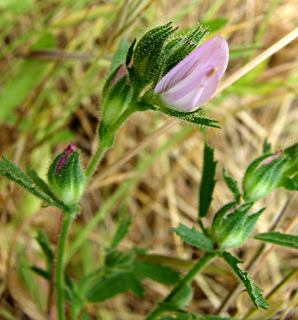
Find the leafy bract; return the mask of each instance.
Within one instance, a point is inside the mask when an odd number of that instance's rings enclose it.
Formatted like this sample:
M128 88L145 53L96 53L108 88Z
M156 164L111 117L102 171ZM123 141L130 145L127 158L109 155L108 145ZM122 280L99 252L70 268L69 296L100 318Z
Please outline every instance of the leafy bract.
M263 296L261 291L259 287L255 284L246 271L244 271L238 267L239 262L240 264L244 262L235 257L230 253L225 251L222 255L225 260L230 266L241 281L247 290L248 293L255 307L260 307L264 309L267 309L268 304L264 297Z

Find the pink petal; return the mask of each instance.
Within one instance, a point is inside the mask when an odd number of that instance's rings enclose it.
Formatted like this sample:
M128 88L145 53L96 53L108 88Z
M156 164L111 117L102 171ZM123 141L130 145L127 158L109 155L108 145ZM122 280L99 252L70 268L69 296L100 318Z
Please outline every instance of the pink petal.
M168 73L159 81L154 90L154 94L159 94L168 90L173 86L186 77L190 72L197 62L200 57L208 48L214 42L216 38L215 37L195 50L179 63Z
M218 34L215 38L211 39L214 40L212 44L208 47L197 61L196 65L193 68L197 70L207 65L215 65L218 69L218 76L220 80L222 77L227 67L228 62L229 58L229 50L228 43Z
M166 92L161 95L166 98L168 102L173 103L177 100L179 100L198 87L206 75L210 70L214 69L214 65L205 66L203 69L193 71L190 75L172 87Z
M219 76L218 71L213 72L210 76L209 72L214 70L210 69L208 73L205 69L205 73L201 80L194 89L190 91L185 95L179 99L174 99L175 95L169 91L169 92L162 95L162 100L172 108L178 111L185 112L189 112L194 110L201 105L207 102L211 98L215 91L217 87Z
M229 57L229 50L227 42L219 35L218 35L194 51L184 59L159 81L154 90L154 94L160 94L167 91L181 81L187 77L195 70L197 70L208 65L215 65L218 69L219 80L221 78L227 66Z

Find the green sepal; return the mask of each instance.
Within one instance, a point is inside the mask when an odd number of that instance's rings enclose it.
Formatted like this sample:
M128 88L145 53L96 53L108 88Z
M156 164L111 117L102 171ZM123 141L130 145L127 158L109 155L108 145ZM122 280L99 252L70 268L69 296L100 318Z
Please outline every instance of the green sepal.
M172 228L173 231L186 243L201 249L207 252L214 252L215 244L213 241L203 234L194 228L194 227L191 229L181 223L180 224L178 228Z
M156 77L156 73L160 65L164 63L162 59L162 50L165 43L168 38L174 33L175 29L173 29L171 22L163 26L155 28L147 32L140 40L137 44L133 56L133 67L135 71L135 78L133 81L133 86L136 86L136 90L140 91L143 88L148 84Z
M243 244L253 231L256 223L259 217L263 212L266 208L263 208L257 212L249 216L248 213L254 203L245 203L238 208L233 212L229 214L223 219L222 219L220 224L213 225L212 232L213 230L212 237L216 243L218 243L219 250L223 250L228 248L237 247ZM219 218L216 220L219 221Z
M298 191L298 174L293 177L294 178L282 177L282 178L279 184L280 187L284 187L286 189L290 191Z
M219 230L221 229L221 224L224 217L228 212L237 206L237 202L230 202L219 209L216 213L213 219L211 230L211 234L215 233Z
M265 154L253 161L248 168L245 173L242 184L243 190L243 197L246 202L254 201L254 202L264 197L274 190L280 186L280 183L283 176L283 168L287 161L286 157L277 158L270 163L262 165L262 162L270 157L276 156L276 154Z
M134 51L134 49L136 42L136 37L132 42L127 51L126 59L125 62L127 67L129 67L130 63L131 63Z
M110 147L113 145L114 139L116 133L119 128L123 123L119 123L119 120L123 114L130 107L129 105L132 92L132 88L128 81L128 75L125 75L116 82L106 95L102 103L102 116L99 129L99 135L101 140L105 143L106 147ZM133 114L133 108L131 112Z
M285 149L283 153L286 158L287 158L287 161L283 169L283 175L287 177L289 177L297 173L298 173L298 143L295 144Z
M215 176L216 171L217 161L214 161L214 148L209 147L205 140L204 149L204 154L203 171L202 176L199 193L199 209L198 220L199 220L207 215L212 199L213 191L216 183Z
M125 39L123 37L120 42L119 46L116 52L113 57L110 68L109 69L108 76L116 69L118 69L118 66L123 64L125 62L128 50L128 45Z
M35 170L28 167L27 166L26 172L28 175L39 189L41 190L57 203L63 204L62 202L55 194L51 189L47 183L41 178L39 176Z
M161 66L161 70L157 74L158 76L153 84L156 85L162 77L163 77L180 62L194 50L205 35L208 29L202 28L201 24L181 32L177 32L166 44L162 52L162 60L165 62Z
M231 177L227 175L227 172L224 166L223 169L223 176L227 186L228 186L229 190L233 193L235 202L240 203L241 194L240 193L237 183L237 181Z
M240 260L232 255L231 253L224 251L222 255L224 259L230 266L241 281L247 290L248 293L254 305L258 308L260 307L267 310L268 304L264 297L263 296L261 291L259 287L255 284L246 271L244 271L237 266L239 264L244 262Z
M84 175L82 171L79 159L79 153L75 151L68 156L66 164L63 166L59 172L57 172L57 165L61 157L65 156L65 152L63 152L56 157L52 163L48 171L48 181L51 188L63 203L67 205L73 205L77 203L81 196L84 190L85 184L85 180Z

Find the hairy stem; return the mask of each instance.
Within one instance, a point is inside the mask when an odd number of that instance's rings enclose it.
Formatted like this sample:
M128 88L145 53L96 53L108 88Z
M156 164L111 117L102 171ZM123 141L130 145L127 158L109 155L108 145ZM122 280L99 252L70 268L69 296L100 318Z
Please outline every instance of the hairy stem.
M64 264L63 266L64 258L64 254L67 238L68 233L71 222L74 215L70 212L66 211L65 213L64 211L64 218L59 240L58 249L57 263L56 270L56 287L57 303L58 319L61 320L65 320L64 305Z
M163 302L170 304L175 296L181 292L186 285L190 283L197 274L216 256L216 253L205 253L205 254L193 267L187 274L174 288L169 295L165 298ZM171 310L160 305L145 319L148 320L154 320L164 313Z
M110 146L107 146L106 141L107 141L114 136L117 131L130 115L136 111L138 111L136 109L132 107L128 107L121 115L117 120L114 125L110 130L108 134L105 138L105 139L100 140L97 150L92 159L85 173L86 185L92 177L96 170L106 150L110 148Z

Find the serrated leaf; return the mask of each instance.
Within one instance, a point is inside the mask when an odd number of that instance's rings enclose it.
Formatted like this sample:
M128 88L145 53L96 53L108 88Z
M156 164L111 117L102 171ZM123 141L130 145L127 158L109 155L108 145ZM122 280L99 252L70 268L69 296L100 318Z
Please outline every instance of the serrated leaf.
M239 263L243 263L244 262L240 260L235 257L230 253L225 251L222 255L225 260L230 266L241 281L247 290L248 293L253 303L257 308L260 307L267 310L268 303L267 302L263 296L263 295L260 289L253 281L248 274L248 272L244 271L237 266Z
M86 296L89 302L101 302L111 298L117 295L131 290L138 296L142 297L144 290L139 280L130 272L120 272L118 273L100 280L91 287L87 292Z
M191 245L206 251L209 252L213 252L215 243L203 234L194 228L190 229L186 226L180 223L180 226L177 228L172 228L175 233L185 242Z
M214 148L209 147L205 141L204 148L204 157L203 170L200 187L199 196L199 215L198 220L206 216L207 214L212 200L212 196L216 181L214 178L215 177L217 161L214 161Z
M132 220L130 219L125 220L123 219L120 223L119 227L118 227L116 232L111 242L111 248L116 248L121 241L126 235L128 232L128 230L132 222Z
M51 270L54 258L54 254L51 247L50 242L47 236L42 229L39 229L38 231L38 235L36 238L36 239L40 246L46 257L48 269L49 272Z
M148 278L149 278L157 282L166 284L167 285L174 285L179 281L180 277L180 273L167 266L164 266L160 264L140 261L135 261L133 264L133 272L136 277L141 280Z
M225 167L223 169L223 176L227 186L228 186L229 190L233 193L234 197L234 200L238 203L240 202L240 198L241 196L237 183L237 181L231 177L228 176Z
M54 204L48 196L47 196L37 188L36 187L34 183L29 176L28 176L15 164L11 162L4 157L3 158L0 162L0 175L4 176L9 179L21 186L21 187L25 189L35 196L41 199L49 204Z
M278 232L274 232L270 233L261 233L254 236L254 239L276 244L277 245L283 246L295 249L298 249L298 236L294 235L287 234L283 234Z

